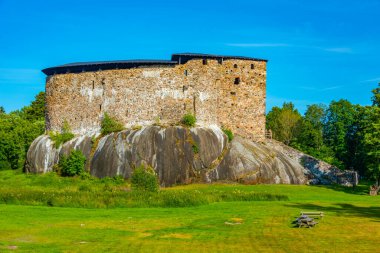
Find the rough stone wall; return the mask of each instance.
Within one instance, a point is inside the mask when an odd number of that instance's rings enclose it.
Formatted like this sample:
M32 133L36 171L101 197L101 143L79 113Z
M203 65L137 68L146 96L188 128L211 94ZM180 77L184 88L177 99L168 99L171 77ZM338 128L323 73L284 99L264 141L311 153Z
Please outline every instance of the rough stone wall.
M108 70L92 72L57 74L47 78L46 89L47 114L46 130L60 131L64 121L68 122L74 133L79 134L93 135L100 131L100 122L105 112L123 122L126 127L137 125L147 125L157 122L160 118L160 123L165 124L177 123L186 112L195 113L199 126L218 125L231 129L235 133L256 140L263 141L265 137L265 93L266 63L261 61L235 60L225 60L224 62L208 59L205 66L202 59L189 60L186 64L178 64L173 67L161 66ZM250 68L253 63L254 69Z

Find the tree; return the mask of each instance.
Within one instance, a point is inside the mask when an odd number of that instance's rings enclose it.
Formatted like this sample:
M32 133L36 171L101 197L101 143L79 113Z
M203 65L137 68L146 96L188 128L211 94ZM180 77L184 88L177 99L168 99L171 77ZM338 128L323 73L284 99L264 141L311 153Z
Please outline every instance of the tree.
M43 93L39 93L34 101L30 105L25 107L18 111L12 112L8 114L4 113L0 113L0 169L21 169L24 165L27 151L33 140L44 132L44 117L42 112L44 111Z
M376 88L372 90L373 96L371 99L373 103L373 106L377 106L380 107L380 83L379 83L377 88Z
M300 132L298 138L298 143L302 146L309 150L311 148L315 149L320 150L323 145L323 122L325 115L326 110L325 106L321 104L320 105L314 104L308 106L304 116L301 123Z
M272 130L273 138L283 142L288 146L294 138L296 138L300 125L301 116L297 110L295 109L294 104L290 102L291 103L284 103L282 108L275 107L268 113L267 118L267 128Z
M338 101L332 101L328 107L325 119L324 130L324 138L326 145L332 148L335 154L336 158L343 162L346 168L350 169L350 162L352 158L351 154L348 151L349 146L348 145L349 141L354 135L357 128L354 125L356 118L357 109L349 101L342 99Z
M0 114L5 114L5 110L3 106L0 106Z
M366 107L366 112L368 116L366 119L366 126L364 129L364 146L367 153L366 166L367 164L368 173L370 176L377 180L377 185L380 185L380 107L371 106L373 107Z
M35 100L31 102L31 105L29 106L24 107L22 110L27 120L35 121L36 120L43 120L45 116L45 92L40 92L35 96Z

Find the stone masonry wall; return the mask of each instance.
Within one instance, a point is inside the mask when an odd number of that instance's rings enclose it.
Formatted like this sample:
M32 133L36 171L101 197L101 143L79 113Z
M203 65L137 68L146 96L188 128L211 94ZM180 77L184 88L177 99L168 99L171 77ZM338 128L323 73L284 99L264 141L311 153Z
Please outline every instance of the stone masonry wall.
M93 135L100 132L100 123L105 112L123 122L126 127L137 125L149 125L159 121L163 124L169 124L178 123L186 112L194 113L197 118L197 124L201 126L216 125L223 126L244 137L260 141L265 140L265 104L266 62L245 60L226 60L222 62L217 60L207 59L207 63L200 59L195 59L173 67L161 66L108 70L92 72L58 74L47 77L46 92L47 113L46 118L46 130L51 131L60 131L65 120L69 123L73 132L77 134Z

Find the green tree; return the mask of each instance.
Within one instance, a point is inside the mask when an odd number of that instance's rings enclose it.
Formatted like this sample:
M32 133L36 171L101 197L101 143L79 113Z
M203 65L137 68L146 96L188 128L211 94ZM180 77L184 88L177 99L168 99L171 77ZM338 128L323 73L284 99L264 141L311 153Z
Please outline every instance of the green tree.
M366 152L367 157L366 162L367 171L370 176L377 180L377 184L380 185L380 107L374 106L370 107L366 107L366 114L367 114L363 137L364 141L364 145Z
M35 138L40 135L44 132L44 121L39 121L31 122L21 117L16 114L2 114L0 117L0 163L1 169L15 169L22 168L24 164L25 160L26 153L30 145Z
M284 103L282 108L275 107L268 113L267 118L267 129L272 129L273 138L283 142L288 145L295 139L298 133L300 126L301 115L299 113L295 108L293 103Z
M326 111L326 109L324 105L313 104L308 106L306 111L302 120L298 138L298 143L302 146L308 149L315 149L320 150L323 145L323 123Z
M373 106L377 106L380 107L380 83L379 83L377 88L376 88L372 90L373 96L371 99L373 103Z
M354 130L357 130L353 126L356 120L357 112L356 107L346 100L342 99L338 101L332 101L329 106L327 110L324 127L324 138L326 145L332 148L334 152L337 159L343 162L346 168L351 168L350 164L351 158L348 145L349 141L354 135Z
M0 106L0 114L5 114L5 110L3 106Z
M45 116L45 92L40 92L35 96L35 100L31 102L31 105L24 107L22 110L24 114L26 119L32 121L39 120L43 120Z
M37 106L28 106L23 108L19 111L15 111L8 114L4 113L0 113L0 169L21 169L24 165L27 151L33 140L44 132L44 117L27 117L29 108L37 108ZM39 103L35 102L41 99L41 96L37 95L36 100L31 103L35 105Z

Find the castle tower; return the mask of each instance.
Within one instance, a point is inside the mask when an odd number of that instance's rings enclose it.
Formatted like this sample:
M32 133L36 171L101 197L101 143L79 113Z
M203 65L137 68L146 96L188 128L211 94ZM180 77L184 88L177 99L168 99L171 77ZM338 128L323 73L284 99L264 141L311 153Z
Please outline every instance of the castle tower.
M77 134L93 135L100 132L100 124L105 112L116 118L127 127L139 125L143 126L153 124L159 119L161 124L175 124L179 122L183 115L190 112L196 115L198 125L203 126L214 125L230 129L233 133L262 142L265 138L266 64L266 60L247 57L183 53L172 55L171 61L159 60L137 60L102 62L75 63L44 69L43 72L47 75L46 90L46 131L60 131L64 121L68 122L73 132Z

